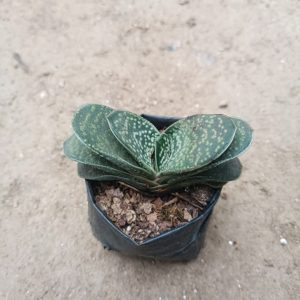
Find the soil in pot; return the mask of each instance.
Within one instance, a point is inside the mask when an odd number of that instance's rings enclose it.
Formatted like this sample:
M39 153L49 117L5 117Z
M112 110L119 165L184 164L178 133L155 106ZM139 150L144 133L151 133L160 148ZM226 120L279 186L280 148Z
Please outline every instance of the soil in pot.
M102 183L95 186L95 200L98 207L105 212L108 217L115 225L132 239L139 243L143 242L146 239L157 236L164 232L183 225L197 217L205 207L213 193L213 189L205 185L191 187L180 192L166 194L158 196L153 196L145 195L133 189L126 185L119 183Z

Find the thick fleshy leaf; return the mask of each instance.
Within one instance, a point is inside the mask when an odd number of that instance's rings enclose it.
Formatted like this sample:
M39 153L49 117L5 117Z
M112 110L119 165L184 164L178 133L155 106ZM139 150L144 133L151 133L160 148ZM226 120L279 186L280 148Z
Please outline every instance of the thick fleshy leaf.
M77 168L79 177L84 178L89 180L102 181L118 181L123 182L142 191L146 191L150 190L150 188L147 184L140 182L136 179L131 177L122 176L122 174L116 175L111 174L113 173L108 173L92 166L84 164L78 163L78 164Z
M214 168L208 170L198 175L200 177L205 178L206 181L229 182L228 181L236 180L241 175L242 167L242 166L238 158L233 158L235 159L230 160L219 165Z
M151 171L153 171L152 160L152 156L154 152L155 148L155 144L160 135L160 133L153 124L148 121L142 117L130 112L124 111L113 111L107 118L110 128L112 132L118 140L132 155L137 161L141 165Z
M241 172L241 165L237 157L250 145L252 137L252 131L248 124L241 120L220 115L196 115L178 121L168 127L162 134L150 123L139 116L131 113L120 111L114 111L110 108L99 105L87 105L79 110L74 117L73 124L75 134L64 143L64 150L66 155L79 163L78 172L81 177L92 180L107 181L120 181L136 188L145 193L164 193L179 190L193 185L204 184L219 188L228 181L237 179ZM155 168L153 164L153 157L155 161Z
M151 176L147 171L140 167L124 147L119 142L112 133L109 127L106 117L113 111L111 108L101 105L93 104L82 106L76 113L72 123L74 131L78 139L89 148L104 158L119 166L129 172L136 172L139 174L147 174Z
M120 172L125 173L124 171L120 171L120 168L112 164L112 163L101 157L92 151L87 147L74 135L71 136L71 137L64 142L64 152L67 157L77 162L94 166L99 168L106 172L111 172L112 174Z
M183 173L199 169L217 159L229 147L233 140L236 130L234 123L230 118L222 115L194 115L178 121L172 125L161 135L156 144L156 162L158 169L162 175L169 174Z
M217 182L222 183L230 181L235 180L240 176L242 170L242 166L238 158L234 159L226 162L219 165L212 169L206 171L200 174L197 174L193 176L177 176L174 178L170 177L170 179L162 184L158 184L157 188L166 188L174 186L180 187L187 186L193 184L212 182Z
M190 177L198 175L203 176L202 174L206 171L226 162L232 160L240 155L247 150L251 143L252 139L252 130L248 124L244 121L236 118L231 118L235 125L237 129L234 138L232 142L225 152L218 158L211 163L197 170L188 173L186 176ZM169 180L170 176L166 176L166 177L159 180L162 184ZM176 175L180 178L181 178L181 175ZM174 174L172 179L175 179Z
M131 178L145 184L152 185L152 181L144 177L138 175L137 173L133 174L128 173L124 170L101 157L92 151L79 141L75 135L73 135L65 141L64 146L64 152L66 156L75 161L82 164L88 165L91 167L95 167L94 174L98 169L99 175L103 173L121 177L126 177Z
M240 119L235 118L231 118L235 125L237 129L234 138L232 142L228 148L219 158L212 162L213 163L209 166L206 167L210 168L214 168L216 166L225 162L233 159L245 152L248 147L250 146L252 139L252 130L250 126L244 121Z

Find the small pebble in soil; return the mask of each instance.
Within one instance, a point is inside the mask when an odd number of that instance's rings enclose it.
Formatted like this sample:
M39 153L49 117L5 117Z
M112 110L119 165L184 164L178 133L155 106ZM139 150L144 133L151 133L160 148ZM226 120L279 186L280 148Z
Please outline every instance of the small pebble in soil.
M281 238L280 240L280 244L284 246L288 244L287 240L285 238Z
M65 85L65 81L64 80L60 80L58 86L59 84L59 87L63 88Z
M41 91L39 96L40 96L41 99L43 99L47 97L47 92L45 91Z
M191 28L196 26L197 25L196 20L195 18L191 18L186 22L187 26Z
M228 241L228 244L231 246L233 246L237 244L237 242L235 241L230 241L232 240Z
M179 5L185 5L189 4L189 0L181 0L177 3L179 3Z
M227 108L228 107L228 103L224 101L221 101L219 105L219 108Z
M223 198L221 199L227 200L228 197L226 192L222 192L221 197Z

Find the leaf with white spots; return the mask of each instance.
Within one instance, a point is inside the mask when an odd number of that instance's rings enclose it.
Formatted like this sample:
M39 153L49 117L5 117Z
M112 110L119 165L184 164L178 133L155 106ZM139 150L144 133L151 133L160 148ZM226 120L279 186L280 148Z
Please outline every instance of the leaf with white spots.
M110 172L106 172L97 168L93 166L79 163L78 164L77 168L79 177L84 178L89 180L102 181L116 181L123 182L133 187L146 192L150 190L149 185L139 181L135 178L131 176L123 176L123 174L113 174Z
M79 163L91 165L108 173L115 174L126 174L125 170L120 170L120 168L100 156L92 151L87 147L74 135L73 135L64 142L64 152L67 157Z
M237 129L234 138L232 142L228 148L219 158L212 162L212 164L208 166L208 168L212 168L227 161L231 160L235 158L240 155L247 150L250 145L252 141L252 130L250 126L244 121L240 119L235 118L231 118L231 119L234 123Z
M135 173L151 177L151 174L139 166L128 152L119 142L112 133L107 122L106 117L113 111L111 108L101 105L93 104L89 104L82 107L76 112L72 123L74 131L78 139L95 153L117 165L124 169L130 173Z
M249 147L252 139L252 131L248 124L241 120L220 115L197 115L182 119L169 126L162 134L150 123L141 117L132 113L120 111L115 111L105 106L92 104L83 107L74 115L73 124L75 134L64 143L64 153L70 158L78 162L78 172L81 177L92 180L107 181L119 181L130 185L144 192L155 193L175 191L191 185L205 184L217 188L229 181L237 179L241 172L241 165L237 157ZM155 169L153 165L153 157L155 161Z
M181 176L181 178L177 177L176 179L171 179L164 184L158 185L152 189L154 190L167 192L166 191L178 190L192 185L200 184L204 184L218 186L223 186L226 182L236 180L240 175L242 170L242 166L238 158L234 158L236 159L231 160L220 165L210 170L204 172L199 175L189 177L185 177Z
M240 155L248 149L251 143L252 139L252 130L250 126L244 121L240 119L235 118L231 118L235 125L237 129L233 140L230 145L222 155L211 163L198 170L193 171L188 173L187 176L190 177L198 175L202 175L205 171L213 168L228 161L232 160ZM168 177L160 179L160 182L165 183L168 179ZM182 175L178 175L179 179Z
M118 140L132 155L136 160L139 164L150 171L154 172L152 164L152 156L154 152L155 148L155 144L160 135L160 133L153 124L148 121L142 117L130 112L122 111L113 111L107 118L110 128L112 132Z
M156 164L161 175L170 174L179 174L193 171L201 168L207 165L219 157L229 147L233 140L236 131L236 127L231 119L223 115L194 115L178 121L169 127L165 131L158 140L156 146Z

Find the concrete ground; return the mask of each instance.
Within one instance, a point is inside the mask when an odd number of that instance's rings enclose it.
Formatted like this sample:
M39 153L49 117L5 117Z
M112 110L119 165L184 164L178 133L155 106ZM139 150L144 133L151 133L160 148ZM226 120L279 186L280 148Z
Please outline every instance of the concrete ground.
M0 5L0 163L2 174L0 182L0 238L0 299L210 299L300 299L300 121L300 2L295 0L201 1L192 0L140 1L83 1L1 0ZM80 105L90 101L137 112L183 116L198 113L222 113L241 117L251 124L255 132L253 147L241 158L245 168L241 179L225 186L226 196L217 205L209 228L205 247L197 260L189 263L162 263L127 257L103 250L92 234L87 221L87 206L84 182L76 176L76 165L62 155L62 143L71 133L70 125L73 112ZM287 245L279 243L282 238L286 239Z

